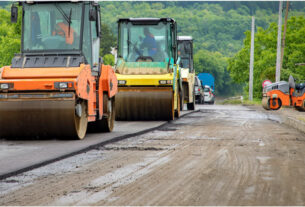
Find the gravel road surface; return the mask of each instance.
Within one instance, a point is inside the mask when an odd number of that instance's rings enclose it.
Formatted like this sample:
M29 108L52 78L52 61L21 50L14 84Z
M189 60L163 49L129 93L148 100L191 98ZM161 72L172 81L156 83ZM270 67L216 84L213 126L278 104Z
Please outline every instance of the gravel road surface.
M304 133L293 129L281 123L281 119L275 115L269 115L253 109L241 106L230 106L204 105L198 107L200 112L190 114L159 129L142 135L129 138L51 164L4 180L0 181L0 205L305 205L305 137Z

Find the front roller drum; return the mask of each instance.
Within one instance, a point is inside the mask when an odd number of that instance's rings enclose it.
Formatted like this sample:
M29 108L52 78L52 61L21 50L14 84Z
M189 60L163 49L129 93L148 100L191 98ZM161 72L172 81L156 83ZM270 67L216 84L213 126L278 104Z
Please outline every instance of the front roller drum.
M84 139L86 132L88 123L86 102L82 101L78 101L74 98L68 99L12 99L0 100L0 138L47 138L78 139ZM33 94L29 94L30 97Z
M118 94L116 96L116 120L126 121L147 120L173 120L175 115L173 93L172 89L163 90L159 88L145 89L147 88L130 88L124 90L120 89Z
M266 110L270 110L269 99L268 97L263 97L262 102L262 107Z

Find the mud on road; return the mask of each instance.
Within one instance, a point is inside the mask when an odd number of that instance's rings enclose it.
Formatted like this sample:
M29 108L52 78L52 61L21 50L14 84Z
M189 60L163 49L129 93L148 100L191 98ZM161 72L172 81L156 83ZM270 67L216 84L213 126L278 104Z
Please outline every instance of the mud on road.
M13 177L8 178L0 182L0 205L305 205L305 199L305 149L305 137L303 133L281 124L281 120L242 106L208 106L204 105L199 112L188 115L158 130L136 137L131 138L107 145L101 148Z

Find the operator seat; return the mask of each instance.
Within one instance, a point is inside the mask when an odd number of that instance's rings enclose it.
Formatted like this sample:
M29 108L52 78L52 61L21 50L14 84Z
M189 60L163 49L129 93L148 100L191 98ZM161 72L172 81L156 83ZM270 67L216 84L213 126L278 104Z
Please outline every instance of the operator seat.
M294 85L297 86L295 88L297 92L296 95L297 96L303 96L303 95L305 92L305 83L302 83Z
M301 84L296 84L296 90L303 90L305 87L305 83L299 83Z

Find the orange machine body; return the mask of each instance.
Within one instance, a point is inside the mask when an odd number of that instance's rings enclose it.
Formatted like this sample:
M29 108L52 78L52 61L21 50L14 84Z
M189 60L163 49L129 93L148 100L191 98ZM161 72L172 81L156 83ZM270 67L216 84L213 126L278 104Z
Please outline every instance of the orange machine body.
M287 93L285 93L280 90L275 89L267 92L263 94L263 99L266 99L267 104L266 109L277 110L283 106L292 106L296 108L298 110L304 111L305 109L305 93L301 94L298 93L294 88L290 87L289 90L289 94Z
M92 122L101 119L103 115L103 94L107 93L110 99L117 93L117 80L114 71L111 66L105 65L101 66L102 75L100 77L91 75L90 65L82 64L78 67L69 67L47 68L12 68L9 66L5 66L1 70L0 84L6 83L9 85L9 89L0 89L0 93L4 92L9 93L13 93L24 92L28 93L35 92L35 93L52 92L69 93L74 92L76 97L80 98L87 101L88 117L88 121ZM67 88L59 88L59 83L67 83ZM97 90L97 82L99 86Z
M294 90L296 89L291 88L290 91L291 101L291 105L299 109L305 110L305 93L301 94L298 94L298 92Z
M270 109L274 110L278 109L282 106L290 106L290 99L289 94L284 93L280 90L273 90L266 93L266 96L269 97L268 102Z

